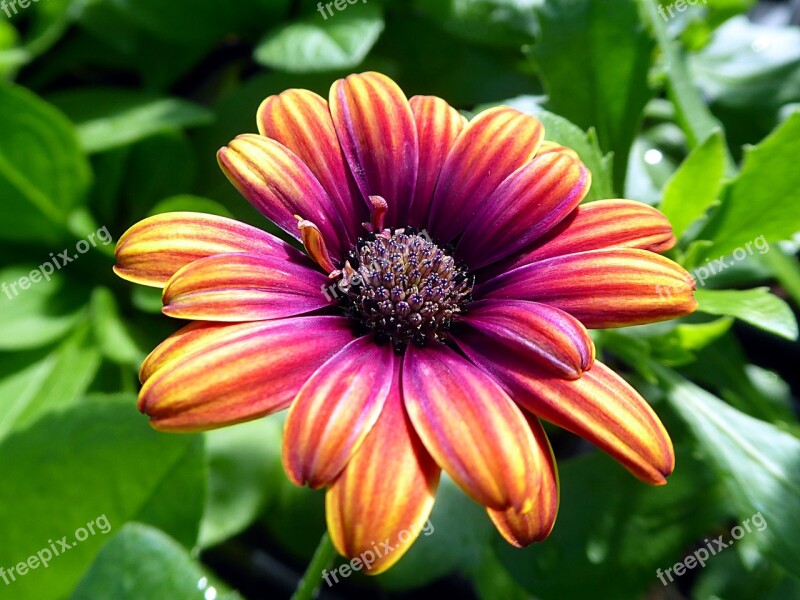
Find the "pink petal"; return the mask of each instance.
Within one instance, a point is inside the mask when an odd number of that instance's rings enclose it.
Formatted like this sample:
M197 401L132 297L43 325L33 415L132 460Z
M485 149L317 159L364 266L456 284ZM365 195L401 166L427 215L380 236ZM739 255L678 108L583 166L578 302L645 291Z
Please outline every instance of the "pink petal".
M635 249L607 249L566 255L548 259L526 265L492 279L476 288L476 297L485 298L528 300L552 305L574 316L588 328L607 328L655 322L684 316L694 311L697 305L693 297L694 281L684 269L669 259L647 251Z
M594 358L594 345L588 333L578 320L557 308L534 302L505 300L484 300L470 304L468 313L459 319L482 333L499 344L505 352L514 353L523 360L539 366L558 376L575 380L592 365Z
M539 491L539 481L533 476L542 469L541 456L530 428L521 412L491 377L445 346L434 342L424 348L409 346L404 362L402 381L406 409L424 445L437 462L467 494L481 504L497 510L515 509L522 512L530 510Z
M139 398L139 410L150 416L152 425L158 429L173 431L197 431L227 425L260 417L286 408L315 370L353 339L351 321L345 317L309 317L231 324L195 323L179 331L156 348L143 363L140 375L143 384Z
M278 259L251 254L241 253L212 256L193 262L179 270L169 281L163 292L164 313L169 316L184 319L237 322L275 319L301 314L330 306L331 302L327 299L323 290L329 285L329 280L320 272Z
M475 117L459 135L442 168L432 202L430 218L430 231L433 237L443 242L449 242L462 232L480 207L485 203L501 182L518 169L532 160L543 138L544 128L538 120L517 110L501 106L484 111Z
M196 260L219 254L245 252L272 257L297 264L311 264L301 252L267 232L231 219L207 214L186 212L175 212L156 215L140 221L123 234L116 246L117 265L113 268L116 274L129 281L154 287L162 287L179 269Z
M277 141L297 155L315 176L336 206L346 227L348 240L353 244L362 232L361 223L368 219L368 213L349 170L334 127L327 101L315 93L300 89L290 89L280 94L268 97L261 105L258 112L258 129L261 134Z
M349 76L334 83L330 92L330 110L339 140L352 173L365 201L370 196L382 196L388 203L387 227L404 226L415 189L419 159L417 136L413 115L407 99L395 82L380 73L369 72Z
M391 388L394 356L392 346L388 344L378 345L370 335L356 339L319 368L300 390L289 411L284 430L283 461L286 473L295 484L318 488L331 482L338 475L361 444L378 418Z
M566 153L550 152L536 158L530 163L510 175L478 209L465 230L456 249L457 256L472 268L476 269L510 255L525 247L552 229L576 208L588 192L591 182L590 173L580 162Z
M513 256L487 268L487 274L498 274L534 262L563 255L610 248L632 248L661 253L671 249L676 242L671 225L666 217L656 209L640 202L628 200L600 200L578 206L575 211L542 238Z
M399 560L411 546L423 527L432 509L439 480L440 469L421 443L405 410L400 387L401 360L395 360L392 388L378 420L342 472L332 484L326 495L326 515L331 538L338 551L345 556L355 558L366 552L365 558L372 562L364 568L365 573L373 575L383 572ZM387 541L392 550L388 551L381 543ZM380 552L374 552L377 544Z
M422 230L427 226L429 214L435 188L443 165L458 136L467 124L467 119L442 99L432 96L415 96L410 99L410 104L416 125L419 142L419 170L414 198L409 217L409 224Z
M278 142L260 135L243 134L218 151L218 161L224 173L241 194L261 213L295 238L300 239L296 216L313 222L319 227L331 252L340 259L350 246L346 228L343 224L338 208L312 173L299 157Z
M526 547L532 543L544 540L553 529L557 515L559 503L559 481L554 457L547 437L538 419L528 413L526 416L537 443L543 454L543 471L534 475L540 479L540 491L530 511L522 513L512 508L505 511L487 509L488 514L500 534L511 544L517 547Z
M471 360L493 376L516 403L541 418L583 437L611 455L638 478L655 485L663 484L674 467L674 454L671 441L664 427L647 402L617 374L598 361L577 380L569 381L537 369L513 354L505 353L502 347L477 332L460 335L456 340L459 347Z

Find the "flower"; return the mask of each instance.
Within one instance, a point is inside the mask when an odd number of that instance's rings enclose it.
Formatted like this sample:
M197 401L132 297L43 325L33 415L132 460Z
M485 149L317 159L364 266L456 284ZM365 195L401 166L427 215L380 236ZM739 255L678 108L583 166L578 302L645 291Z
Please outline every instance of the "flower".
M287 409L282 463L294 484L325 488L328 528L338 552L353 558L383 539L398 550L380 557L371 572L384 571L410 546L397 544L398 531L418 534L431 512L441 468L474 500L485 506L499 533L519 547L546 538L554 524L559 498L555 460L539 419L547 420L589 440L646 483L664 484L674 465L671 440L653 410L626 382L598 360L587 328L621 327L679 317L695 310L690 277L681 267L658 254L676 243L667 219L652 207L628 200L604 200L582 204L592 176L574 151L545 140L540 121L509 107L490 108L468 121L439 97L407 97L390 78L367 72L335 81L328 101L306 90L290 90L265 99L258 112L258 134L242 134L218 152L219 163L229 180L261 213L304 246L306 253L268 233L227 218L193 213L164 213L136 224L118 241L116 273L129 281L163 288L164 314L194 321L158 346L142 364L139 406L158 430L195 431L236 423Z

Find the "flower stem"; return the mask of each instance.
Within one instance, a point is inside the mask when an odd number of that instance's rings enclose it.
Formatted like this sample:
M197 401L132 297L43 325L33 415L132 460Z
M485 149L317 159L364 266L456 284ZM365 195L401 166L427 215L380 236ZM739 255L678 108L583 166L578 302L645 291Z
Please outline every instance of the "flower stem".
M323 581L322 576L323 571L330 567L336 555L336 552L327 530L321 538L309 565L295 592L292 597L292 600L311 600L315 597Z

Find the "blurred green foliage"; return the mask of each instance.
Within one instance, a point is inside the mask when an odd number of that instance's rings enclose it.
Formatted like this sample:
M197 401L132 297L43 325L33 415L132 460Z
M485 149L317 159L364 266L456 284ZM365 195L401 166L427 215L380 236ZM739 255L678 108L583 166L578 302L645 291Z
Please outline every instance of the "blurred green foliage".
M265 96L299 86L325 94L333 80L353 70L379 70L395 78L408 94L437 94L468 114L492 104L506 103L540 116L551 139L575 148L594 175L589 199L629 197L660 206L673 222L679 242L671 257L702 275L699 313L679 322L595 333L599 350L652 400L677 443L678 467L666 488L647 488L598 452L560 460L563 504L551 539L521 552L502 543L480 508L445 480L431 518L437 533L419 540L399 565L377 579L352 578L341 592L366 595L377 586L393 593L422 588L454 572L481 598L668 598L655 573L685 559L704 538L727 534L731 526L761 511L769 528L749 536L670 588L694 599L800 598L800 448L797 404L782 377L797 377L789 367L778 373L750 363L775 348L796 365L799 347L766 335L796 340L800 274L796 258L800 217L800 34L788 3L773 7L773 18L757 24L748 16L753 0L710 0L690 6L643 0L368 0L324 17L313 0L41 0L23 8L19 1L0 4L0 314L0 567L8 569L105 514L113 530L90 536L50 563L0 585L0 596L18 599L173 598L219 598L287 596L324 528L322 496L289 485L280 465L281 419L274 418L200 435L174 436L153 432L135 409L136 372L145 354L179 325L160 315L159 291L128 286L113 275L113 240L144 216L175 210L210 212L268 227L219 172L214 152L238 133L255 131L255 109ZM553 434L559 454L575 444L566 434Z

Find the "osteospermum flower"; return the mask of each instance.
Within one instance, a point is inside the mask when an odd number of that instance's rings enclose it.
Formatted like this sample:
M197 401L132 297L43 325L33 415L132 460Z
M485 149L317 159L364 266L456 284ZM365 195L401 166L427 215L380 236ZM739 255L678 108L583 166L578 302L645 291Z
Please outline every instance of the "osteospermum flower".
M219 163L230 181L265 216L300 243L293 246L268 233L230 219L196 213L170 213L149 218L133 226L118 242L116 273L133 282L163 288L164 314L194 321L159 345L142 364L139 407L159 430L197 431L249 420L288 408L283 443L284 468L293 483L326 489L326 514L331 537L339 552L352 558L386 540L396 551L381 556L370 572L386 570L409 547L397 538L417 535L429 517L442 468L473 499L485 507L501 535L521 547L546 537L553 527L558 503L558 481L553 456L539 417L590 440L644 482L663 485L675 462L670 438L650 406L621 378L596 359L588 329L642 324L686 315L695 309L690 277L681 267L658 254L676 243L667 219L652 207L623 199L580 204L590 186L590 174L573 151L545 140L540 121L509 107L491 108L468 121L439 97L416 96L408 100L392 80L376 72L337 80L327 100L306 90L291 90L265 99L258 112L258 134L242 134L218 152Z

